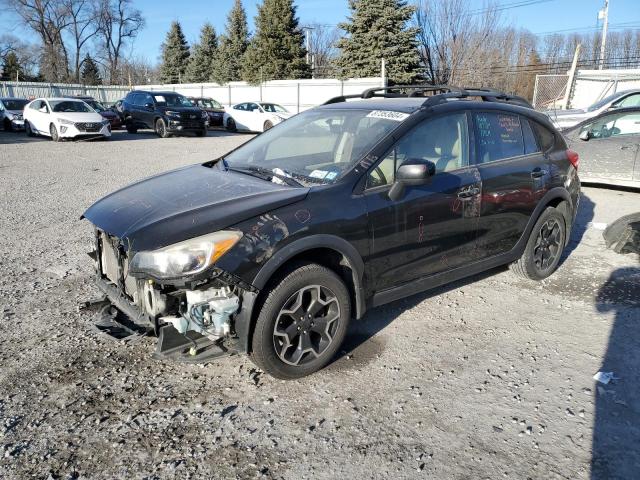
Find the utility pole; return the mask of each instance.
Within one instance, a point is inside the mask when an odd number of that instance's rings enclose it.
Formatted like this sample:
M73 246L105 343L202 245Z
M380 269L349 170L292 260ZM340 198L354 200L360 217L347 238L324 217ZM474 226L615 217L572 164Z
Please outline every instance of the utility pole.
M598 12L598 19L603 19L603 25L601 43L600 56L599 69L602 70L604 65L605 57L605 51L607 34L608 26L608 18L609 0L604 0L604 8Z

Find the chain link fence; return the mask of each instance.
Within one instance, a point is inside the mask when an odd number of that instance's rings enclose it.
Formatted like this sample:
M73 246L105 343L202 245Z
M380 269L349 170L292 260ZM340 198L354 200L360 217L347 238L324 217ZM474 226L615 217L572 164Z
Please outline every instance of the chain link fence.
M533 107L539 110L544 110L560 108L561 109L570 75L564 74L546 74L536 76L533 98Z

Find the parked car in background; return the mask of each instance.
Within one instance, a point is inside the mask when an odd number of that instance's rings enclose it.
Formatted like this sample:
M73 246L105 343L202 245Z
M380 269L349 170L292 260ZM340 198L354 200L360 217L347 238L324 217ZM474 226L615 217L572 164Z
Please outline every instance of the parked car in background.
M90 96L75 96L69 98L74 98L82 100L90 106L104 118L109 121L112 130L122 128L122 122L120 116L107 108L101 103L96 100Z
M225 108L224 121L224 126L230 131L235 131L240 130L254 132L263 132L271 128L275 125L291 117L293 114L289 112L283 107L275 103L257 102L245 102Z
M208 125L211 127L218 127L223 126L223 122L225 110L223 106L213 98L207 97L188 97L191 102L208 114Z
M584 121L599 115L609 110L620 108L633 107L640 107L640 89L633 89L617 92L608 96L584 109L554 110L545 112L552 120L555 126L560 129L564 129L572 127Z
M12 98L6 97L4 98L0 98L0 123L5 131L24 130L23 110L28 101L28 100L20 98Z
M123 103L124 99L120 99L115 102L109 107L109 110L115 113L120 117L122 125L124 125L124 118Z
M433 96L400 98L394 87L367 90L359 101L347 102L344 95L296 116L220 158L157 175L111 193L89 207L83 216L93 224L92 252L98 287L122 314L107 318L99 327L118 336L123 330L115 320L120 316L130 332L155 332L159 337L155 357L201 363L224 353L246 352L262 370L278 378L293 379L315 372L332 360L341 347L351 318L362 318L368 309L508 263L518 276L539 281L553 274L569 241L580 198L577 157L544 114L511 103L510 95L494 102L497 93L444 87L416 86L410 90Z
M110 123L83 101L78 99L66 98L38 98L26 105L24 112L25 129L28 136L42 135L50 137L54 141L59 141L66 138L109 138L111 134Z
M581 160L580 164L581 180L585 182L640 188L640 107L632 107L607 111L595 117L582 122L574 127L563 131L571 149L579 153Z
M194 133L198 136L206 136L207 132L206 122L208 118L208 114L195 106L184 96L174 92L167 92L134 90L129 93L123 102L123 109L125 126L129 133L136 133L139 128L152 128L158 136L165 138L173 134L180 134L188 132Z

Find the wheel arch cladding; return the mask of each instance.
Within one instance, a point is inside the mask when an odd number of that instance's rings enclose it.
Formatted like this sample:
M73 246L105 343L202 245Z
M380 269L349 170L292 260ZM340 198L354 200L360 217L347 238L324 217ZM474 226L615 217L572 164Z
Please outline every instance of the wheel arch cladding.
M254 279L253 285L261 291L253 301L251 314L237 319L249 325L236 325L236 331L239 335L243 351L251 351L250 341L258 313L269 287L280 279L283 273L293 265L307 262L319 264L329 268L340 276L349 290L351 305L356 318L361 318L365 312L365 297L363 285L364 263L356 249L344 239L330 235L313 235L294 242L275 253L265 264Z
M551 207L555 208L562 214L565 221L565 246L569 244L572 228L572 223L573 216L571 212L571 202L570 197L566 198L561 196L554 197L547 203L545 207Z

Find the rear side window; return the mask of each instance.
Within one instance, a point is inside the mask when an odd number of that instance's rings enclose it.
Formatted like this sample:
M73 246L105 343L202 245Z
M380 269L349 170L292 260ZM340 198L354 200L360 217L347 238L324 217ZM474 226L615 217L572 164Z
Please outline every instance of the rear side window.
M540 152L540 148L538 146L537 141L530 125L529 121L521 117L521 121L523 132L524 144L525 150L525 154L530 154Z
M555 135L550 130L536 122L532 121L531 125L537 137L540 146L543 152L547 152L549 150L554 146L555 142Z
M519 116L511 114L488 112L474 114L477 141L478 157L478 163L486 163L523 155L525 151L522 128Z

